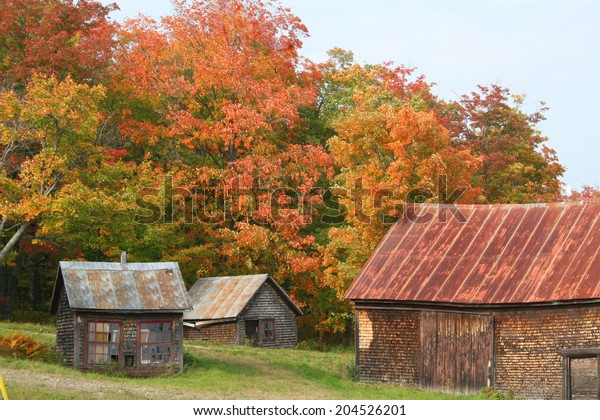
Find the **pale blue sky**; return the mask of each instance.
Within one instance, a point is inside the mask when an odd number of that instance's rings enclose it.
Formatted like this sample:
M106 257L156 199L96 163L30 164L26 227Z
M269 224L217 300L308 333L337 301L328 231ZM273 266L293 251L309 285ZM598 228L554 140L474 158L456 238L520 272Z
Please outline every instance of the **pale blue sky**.
M302 54L315 61L324 61L328 48L337 47L352 50L358 63L376 63L390 61L412 67L438 85L433 90L441 97L454 99L473 90L477 84L497 83L510 88L513 92L527 94L527 109L532 112L542 99L551 108L540 128L549 139L548 145L557 150L561 163L568 168L563 180L570 186L579 188L582 184L600 185L600 131L597 127L599 121L600 75L600 0L368 0L282 0L307 26L311 36L305 40ZM113 16L119 20L125 16L132 17L140 12L157 18L172 11L169 0L116 0L122 10ZM114 0L101 0L108 4Z

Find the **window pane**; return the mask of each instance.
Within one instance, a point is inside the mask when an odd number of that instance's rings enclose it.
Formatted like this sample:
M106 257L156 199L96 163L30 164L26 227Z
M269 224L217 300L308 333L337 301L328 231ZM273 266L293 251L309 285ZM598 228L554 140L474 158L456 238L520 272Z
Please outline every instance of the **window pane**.
M172 328L171 323L161 322L154 323L140 323L140 342L149 344L140 345L141 364L159 364L170 363L170 356L172 335L171 330Z
M104 322L88 322L88 330L87 339L88 353L87 355L89 364L100 364L112 361L118 361L120 349L120 335L119 337L120 326L118 323Z

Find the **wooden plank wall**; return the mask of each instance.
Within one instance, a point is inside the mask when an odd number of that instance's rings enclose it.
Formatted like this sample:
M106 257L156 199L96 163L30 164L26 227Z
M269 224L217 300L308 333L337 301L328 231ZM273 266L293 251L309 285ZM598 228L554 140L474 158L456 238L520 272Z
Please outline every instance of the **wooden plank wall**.
M438 389L454 389L469 392L475 392L488 385L489 368L493 359L493 319L490 315L466 314L429 311L422 311L421 316L421 370L420 385L427 388Z

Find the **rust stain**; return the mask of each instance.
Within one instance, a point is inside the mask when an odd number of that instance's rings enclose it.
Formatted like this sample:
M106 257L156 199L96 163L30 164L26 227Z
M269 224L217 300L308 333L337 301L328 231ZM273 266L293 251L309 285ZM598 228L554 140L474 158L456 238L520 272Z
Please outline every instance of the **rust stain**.
M258 290L270 277L266 274L258 275L235 276L204 278L199 279L189 291L190 297L193 304L193 309L185 314L184 319L189 320L206 320L217 319L236 318L243 309Z
M461 223L446 211L447 220L442 222L438 216L421 223L413 223L405 219L395 223L348 290L346 297L352 300L410 301L473 304L497 304L545 302L600 298L600 201L588 202L517 205L456 205L466 219L466 223ZM424 207L431 211L444 211L444 206L421 205L420 213Z
M179 311L186 310L191 307L182 276L177 263L130 263L123 265L119 263L77 262L61 262L59 268L70 303L73 308L95 310L133 311L170 310Z
M260 274L256 275L200 278L189 291L190 298L194 308L184 314L184 319L190 321L223 320L228 320L237 318L263 284L267 281L298 316L302 315L302 312L276 281L267 274Z

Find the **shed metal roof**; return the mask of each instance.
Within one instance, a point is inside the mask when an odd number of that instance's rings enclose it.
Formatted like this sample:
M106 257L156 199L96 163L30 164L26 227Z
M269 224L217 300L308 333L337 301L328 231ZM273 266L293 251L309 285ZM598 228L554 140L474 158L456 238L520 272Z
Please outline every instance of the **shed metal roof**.
M60 262L58 275L53 294L51 311L55 312L57 308L61 287L65 288L71 308L83 310L124 311L173 311L177 312L189 309L191 306L184 282L178 264L173 262L149 263L129 263L77 262Z
M466 219L461 222L448 211L452 207L423 205L414 209L415 215L421 216L420 223L411 222L406 216L391 228L346 293L347 299L370 301L391 301L472 304L517 304L596 299L600 298L600 201L588 202L517 205L459 205L455 207Z
M223 319L236 319L264 283L268 281L275 290L297 315L302 315L302 312L276 281L267 274L259 274L257 275L233 276L203 278L199 279L189 291L193 309L184 313L184 319L198 321Z

